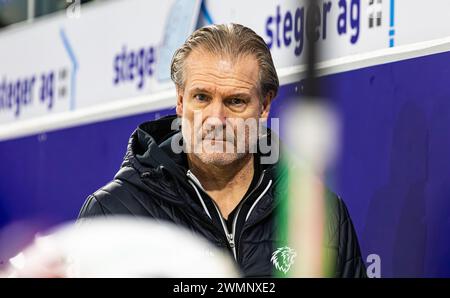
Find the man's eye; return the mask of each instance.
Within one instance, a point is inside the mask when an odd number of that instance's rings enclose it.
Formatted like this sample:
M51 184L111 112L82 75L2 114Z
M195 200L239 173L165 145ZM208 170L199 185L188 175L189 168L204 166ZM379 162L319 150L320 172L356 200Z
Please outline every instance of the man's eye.
M233 98L229 101L231 105L233 105L237 106L241 105L245 103L245 101L239 98Z
M196 94L194 97L197 101L201 102L205 102L209 99L208 98L205 94Z

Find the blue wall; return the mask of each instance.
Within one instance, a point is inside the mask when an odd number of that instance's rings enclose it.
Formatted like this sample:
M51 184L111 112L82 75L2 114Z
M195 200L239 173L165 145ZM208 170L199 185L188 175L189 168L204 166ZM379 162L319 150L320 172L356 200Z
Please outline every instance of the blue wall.
M373 253L380 255L382 276L423 276L450 277L450 91L448 78L450 73L450 52L326 76L321 79L324 94L334 103L341 114L343 122L343 149L336 165L331 172L330 186L347 204L357 231L364 257ZM128 137L139 123L174 111L166 110L153 113L134 116L50 132L0 143L1 168L0 181L0 230L17 221L34 222L36 230L66 220L75 218L85 197L110 180L119 167L126 148ZM280 109L295 93L296 84L283 86L270 114L275 117L279 115ZM0 259L2 259L2 243L0 243Z

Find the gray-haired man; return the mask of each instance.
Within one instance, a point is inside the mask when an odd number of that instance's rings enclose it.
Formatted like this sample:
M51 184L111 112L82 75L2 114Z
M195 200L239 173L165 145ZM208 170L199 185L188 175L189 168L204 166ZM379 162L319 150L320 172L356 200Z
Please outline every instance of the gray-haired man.
M176 85L177 97L176 115L141 124L131 136L126 156L121 168L112 181L88 197L80 213L80 218L95 216L126 214L146 217L172 222L203 236L218 246L229 250L240 267L245 276L272 276L275 269L271 260L277 241L275 212L278 202L276 196L280 180L276 162L267 164L260 161L268 154L260 152L258 142L263 138L269 139L269 144L273 142L271 133L261 134L259 124L268 118L271 104L277 93L279 82L269 49L262 38L249 28L235 24L208 26L195 31L174 55L171 68L172 79ZM334 277L364 277L365 272L355 232L344 203L330 192L328 196L334 214L328 222L334 241L328 245L337 254ZM181 122L181 130L173 130L176 119ZM242 123L256 123L256 129L246 124L243 128Z

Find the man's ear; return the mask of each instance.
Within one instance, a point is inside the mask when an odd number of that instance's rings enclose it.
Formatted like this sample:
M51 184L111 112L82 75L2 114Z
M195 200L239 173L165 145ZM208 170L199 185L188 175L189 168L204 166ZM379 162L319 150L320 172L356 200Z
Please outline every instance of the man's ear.
M180 117L182 116L183 112L183 90L181 88L177 88L177 99L176 110L176 114Z
M274 93L273 91L269 91L266 95L263 101L261 109L261 113L260 118L263 119L267 119L268 117L269 116L271 103L274 97Z

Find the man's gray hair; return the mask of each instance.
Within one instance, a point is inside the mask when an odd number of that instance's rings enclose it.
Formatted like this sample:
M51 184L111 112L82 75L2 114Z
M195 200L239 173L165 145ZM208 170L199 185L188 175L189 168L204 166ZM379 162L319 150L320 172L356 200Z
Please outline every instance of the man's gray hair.
M214 54L230 58L234 60L242 56L251 55L256 58L259 66L259 82L260 92L262 96L261 101L266 97L269 92L273 92L273 97L276 96L279 86L279 80L273 62L270 51L264 40L251 29L239 24L230 23L228 24L212 25L200 28L191 34L185 42L174 54L171 64L171 78L177 88L183 89L185 80L184 73L184 62L193 49L199 48Z

